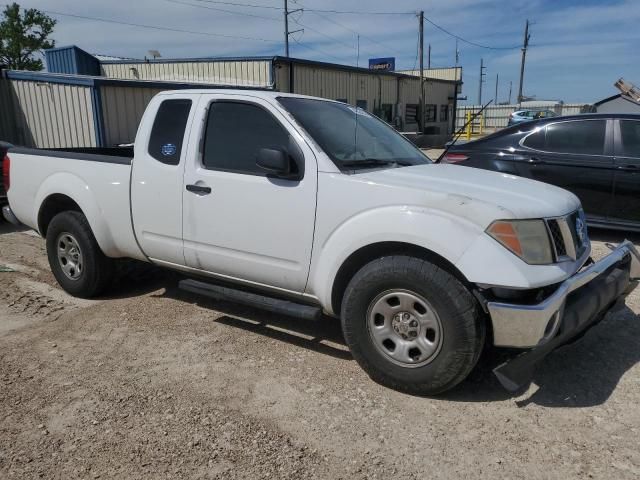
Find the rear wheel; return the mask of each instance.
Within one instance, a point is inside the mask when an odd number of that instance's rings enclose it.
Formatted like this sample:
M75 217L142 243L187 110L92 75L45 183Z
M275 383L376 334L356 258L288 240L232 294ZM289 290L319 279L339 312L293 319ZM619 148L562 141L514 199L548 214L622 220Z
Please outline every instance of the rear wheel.
M114 268L114 261L105 256L97 243L86 218L82 213L74 211L67 211L56 215L51 221L47 230L47 253L50 266L55 278L65 291L75 296L85 298L95 297L101 293L110 285Z
M353 278L346 289L341 315L345 338L354 357L362 367L375 381L392 388L414 394L430 395L446 391L467 377L479 358L485 338L485 323L476 300L463 284L448 272L425 260L406 256L391 256L378 259L364 266Z

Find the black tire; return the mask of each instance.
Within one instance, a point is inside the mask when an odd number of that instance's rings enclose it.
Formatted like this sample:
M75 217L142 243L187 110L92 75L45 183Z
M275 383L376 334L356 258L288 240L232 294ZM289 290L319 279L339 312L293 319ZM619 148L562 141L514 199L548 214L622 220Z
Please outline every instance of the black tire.
M103 254L97 242L86 218L82 213L75 211L67 211L57 214L51 221L47 230L46 237L47 255L51 269L56 279L64 290L75 297L86 298L93 298L104 292L106 288L110 286L114 270L114 261ZM70 234L78 246L82 256L82 268L80 272L73 272L78 276L73 280L63 270L62 261L58 258L59 238L64 233Z
M486 325L478 302L465 286L451 274L428 261L408 256L397 255L385 257L372 261L359 270L347 286L342 304L341 319L345 339L355 359L374 381L397 390L417 395L434 395L449 390L467 377L477 362L485 341ZM376 345L370 330L368 315L370 309L383 293L396 290L417 294L428 302L439 318L439 347L424 364L407 366L397 364Z

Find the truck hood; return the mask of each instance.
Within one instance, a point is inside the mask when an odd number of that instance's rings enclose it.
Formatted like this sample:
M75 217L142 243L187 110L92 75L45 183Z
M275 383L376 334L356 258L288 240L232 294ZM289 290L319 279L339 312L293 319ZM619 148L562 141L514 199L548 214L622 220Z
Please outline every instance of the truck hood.
M356 175L363 180L392 188L418 190L424 193L425 206L451 212L468 218L484 227L496 219L520 219L554 217L571 213L580 207L580 202L575 195L561 188L540 182L508 174L461 166L446 164L429 164L416 166L372 171Z

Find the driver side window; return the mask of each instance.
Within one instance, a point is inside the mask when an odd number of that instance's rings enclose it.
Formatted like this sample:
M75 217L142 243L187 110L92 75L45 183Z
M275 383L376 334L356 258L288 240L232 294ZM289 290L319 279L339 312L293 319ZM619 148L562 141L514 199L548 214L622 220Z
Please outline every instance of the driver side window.
M204 142L203 165L208 170L218 170L260 176L265 176L266 172L258 167L256 163L259 151L264 148L285 149L290 153L294 152L297 147L287 131L269 112L257 105L249 103L228 101L218 101L212 103L209 108Z

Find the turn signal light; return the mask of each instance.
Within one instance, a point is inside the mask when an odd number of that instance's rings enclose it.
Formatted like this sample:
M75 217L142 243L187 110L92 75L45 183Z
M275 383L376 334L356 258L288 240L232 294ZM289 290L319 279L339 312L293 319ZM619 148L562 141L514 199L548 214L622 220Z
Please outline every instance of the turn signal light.
M5 155L2 162L2 182L5 192L8 192L10 185L10 160L8 156L9 155Z

